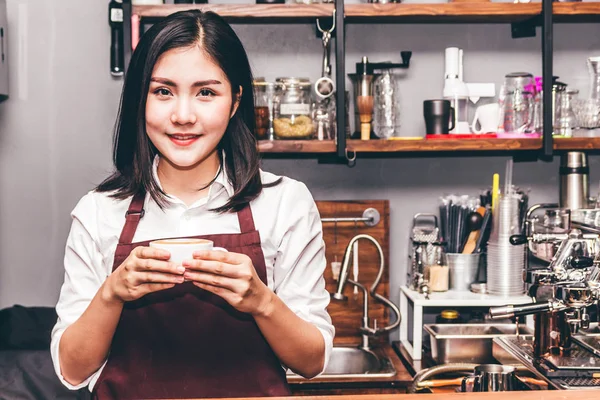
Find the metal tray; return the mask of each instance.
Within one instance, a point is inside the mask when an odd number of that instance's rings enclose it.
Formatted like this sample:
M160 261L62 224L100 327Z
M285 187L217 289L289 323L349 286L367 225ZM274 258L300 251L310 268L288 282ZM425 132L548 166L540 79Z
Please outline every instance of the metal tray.
M519 335L532 335L533 331L528 327L524 325L519 325L519 331L517 335L517 325L513 324L431 324L424 325L424 329L430 336L432 357L436 363L441 364L460 362L476 363L483 364L496 362L493 353L493 339L497 337L515 337Z

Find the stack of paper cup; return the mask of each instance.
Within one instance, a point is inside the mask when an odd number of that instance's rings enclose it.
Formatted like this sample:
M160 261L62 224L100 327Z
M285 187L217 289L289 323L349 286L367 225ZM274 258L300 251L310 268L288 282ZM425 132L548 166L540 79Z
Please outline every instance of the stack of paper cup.
M500 198L493 212L493 223L491 235L487 247L487 286L490 294L504 296L512 296L524 294L523 270L525 263L526 249L525 245L511 245L509 239L511 235L520 233L519 216L519 201L517 197L509 195Z

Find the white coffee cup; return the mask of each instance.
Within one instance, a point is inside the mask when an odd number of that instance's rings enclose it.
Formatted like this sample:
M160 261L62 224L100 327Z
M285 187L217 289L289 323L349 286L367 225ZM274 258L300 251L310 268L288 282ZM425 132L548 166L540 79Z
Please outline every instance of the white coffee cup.
M177 238L173 239L163 239L150 242L149 247L166 250L171 254L170 261L180 264L185 260L192 260L194 251L209 250L214 250L227 252L226 249L219 247L214 247L213 241L205 239L185 238Z
M479 134L484 133L493 133L497 132L499 124L499 115L500 108L498 103L492 103L480 106L476 110L471 129L473 133ZM480 129L477 129L477 124L479 121Z

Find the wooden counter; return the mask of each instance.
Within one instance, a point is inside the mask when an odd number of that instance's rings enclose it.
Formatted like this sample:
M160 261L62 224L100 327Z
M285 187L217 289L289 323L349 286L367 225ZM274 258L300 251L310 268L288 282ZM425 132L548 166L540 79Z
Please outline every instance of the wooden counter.
M338 378L325 378L321 377L313 380L308 380L301 378L288 378L289 383L295 396L312 395L338 395L345 394L349 395L368 394L389 394L404 393L409 384L412 382L412 377L392 347L388 344L374 350L385 354L391 361L396 371L396 375L389 377L382 377Z
M311 396L289 397L253 398L221 399L219 400L256 400L260 399L279 400L353 400L357 399L362 400L437 400L455 399L458 400L462 399L477 400L505 400L509 398L513 400L594 400L600 398L600 391L596 390L578 390L574 391L546 391L512 392L478 393L431 394L422 395L424 394L372 395L353 395L331 396Z

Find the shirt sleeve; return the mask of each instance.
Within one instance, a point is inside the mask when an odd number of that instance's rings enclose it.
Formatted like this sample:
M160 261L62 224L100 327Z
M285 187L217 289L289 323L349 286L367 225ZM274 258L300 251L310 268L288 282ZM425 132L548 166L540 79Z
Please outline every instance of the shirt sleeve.
M72 390L76 390L88 386L93 387L104 365L97 371L78 385L71 385L64 378L60 369L59 350L59 344L64 331L80 317L87 308L107 276L103 266L103 258L96 242L93 237L92 232L97 232L96 215L96 206L91 194L84 196L71 214L73 220L70 232L67 239L64 261L65 275L56 309L58 316L57 322L52 331L51 338L51 355L56 373L63 385Z
M321 219L315 203L308 189L304 184L294 181L293 190L286 191L280 209L283 214L279 219L285 221L274 267L274 291L290 309L300 317L316 326L323 336L325 345L325 360L323 370L327 366L333 345L335 330L330 317L326 309L329 304L330 296L326 289L323 274L326 267L325 248L323 237Z

